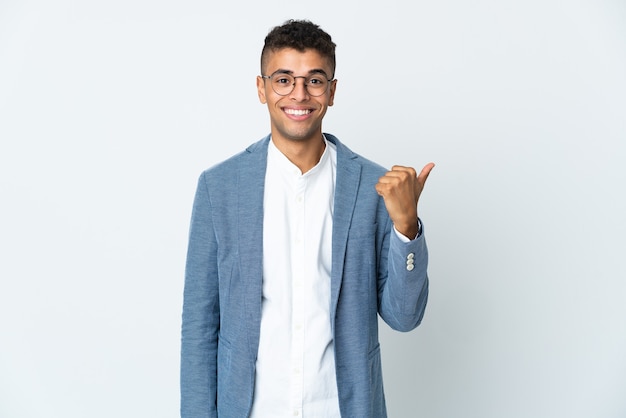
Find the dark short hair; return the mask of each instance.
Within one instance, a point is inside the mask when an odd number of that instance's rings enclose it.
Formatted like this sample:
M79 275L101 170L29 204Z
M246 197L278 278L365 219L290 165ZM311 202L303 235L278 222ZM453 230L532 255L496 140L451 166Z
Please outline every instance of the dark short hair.
M336 45L332 40L330 35L323 30L317 25L307 20L288 20L283 25L274 27L266 36L264 45L261 56L261 70L263 73L270 52L274 52L282 49L289 48L302 52L308 49L312 49L318 52L321 56L326 58L330 64L332 73L331 78L334 77L336 63L335 54L335 49Z

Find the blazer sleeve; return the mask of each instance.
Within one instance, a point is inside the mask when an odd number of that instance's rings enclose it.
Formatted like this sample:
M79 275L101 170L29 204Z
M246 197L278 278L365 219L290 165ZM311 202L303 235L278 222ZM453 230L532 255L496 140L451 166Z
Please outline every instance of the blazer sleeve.
M378 292L379 306L379 314L390 327L399 331L409 331L415 328L421 323L427 303L429 281L427 273L428 255L423 224L421 233L416 239L404 243L393 230L390 219L383 242L379 266Z
M217 243L214 229L210 198L204 172L199 179L194 201L189 236L185 275L181 338L181 373L180 378L181 400L181 418L217 417L217 347L220 318L218 288L217 255Z

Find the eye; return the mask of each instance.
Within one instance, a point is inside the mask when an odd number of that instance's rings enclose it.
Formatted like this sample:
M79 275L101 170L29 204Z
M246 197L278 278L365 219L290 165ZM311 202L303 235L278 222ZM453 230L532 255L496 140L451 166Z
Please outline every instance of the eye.
M326 83L326 81L323 77L319 76L313 76L308 79L308 84L317 86L322 85Z
M277 84L284 85L292 84L292 80L289 77L285 76L278 76L274 78L274 82Z

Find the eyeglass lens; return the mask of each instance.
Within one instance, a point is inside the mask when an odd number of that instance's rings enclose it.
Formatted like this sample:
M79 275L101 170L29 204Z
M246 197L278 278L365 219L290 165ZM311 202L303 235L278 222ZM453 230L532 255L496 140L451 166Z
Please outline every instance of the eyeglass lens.
M305 87L308 93L312 96L319 96L325 93L329 83L325 76L321 74L314 74L306 77L302 76L293 76L289 74L282 73L278 74L274 74L269 78L273 89L278 95L288 95L294 90L297 78L303 78Z

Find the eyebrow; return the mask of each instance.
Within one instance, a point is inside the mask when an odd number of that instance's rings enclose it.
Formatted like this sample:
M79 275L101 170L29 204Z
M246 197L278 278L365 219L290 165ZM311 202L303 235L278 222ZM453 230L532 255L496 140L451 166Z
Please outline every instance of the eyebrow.
M313 69L309 70L308 75L317 74L321 74L328 78L328 76L325 70L320 68L316 68L318 69ZM286 74L293 75L294 73L293 71L285 69L279 69L272 73L273 74Z

